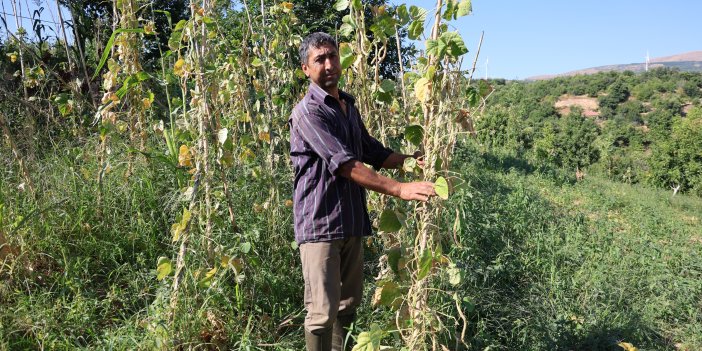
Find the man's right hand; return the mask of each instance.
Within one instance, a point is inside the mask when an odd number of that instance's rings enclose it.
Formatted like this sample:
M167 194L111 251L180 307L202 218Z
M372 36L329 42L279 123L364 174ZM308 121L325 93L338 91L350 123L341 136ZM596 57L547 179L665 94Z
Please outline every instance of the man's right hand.
M436 195L433 183L429 182L411 182L409 183L400 183L399 197L404 200L416 200L424 202L428 200L432 196Z

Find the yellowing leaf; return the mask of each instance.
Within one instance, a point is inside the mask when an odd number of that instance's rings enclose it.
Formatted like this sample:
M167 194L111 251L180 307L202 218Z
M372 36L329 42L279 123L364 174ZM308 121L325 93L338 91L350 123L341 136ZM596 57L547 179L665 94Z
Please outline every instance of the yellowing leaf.
M638 350L633 344L625 342L619 342L618 345L626 351L636 351Z
M18 56L16 52L12 52L14 53L10 53L6 55L9 57L11 62L14 63L18 60L17 59Z
M255 155L251 149L247 148L240 154L240 156L239 157L241 161L251 162L255 160Z
M227 268L229 264L230 257L226 255L221 256L220 265L222 268Z
M270 143L271 141L270 133L266 132L260 132L258 136L260 140L265 142Z
M431 96L431 82L425 78L421 78L417 80L414 87L415 97L421 102L427 102Z
M182 77L185 73L187 66L184 59L180 58L175 63L173 69L173 73L178 76Z
M402 301L402 292L398 284L392 281L386 281L377 287L372 301L374 306L382 305L385 306L389 306L395 308L399 307Z
M283 8L288 10L292 10L294 6L294 4L290 2L283 2L279 5Z
M417 165L417 161L416 159L412 157L407 157L409 158L405 158L403 164L403 170L407 172L413 172L415 169Z
M145 110L150 108L152 104L152 100L148 98L143 98L142 100L142 104Z
M288 207L289 208L293 206L293 201L289 199L288 198L285 202L285 207Z
M440 177L435 181L434 186L434 188L436 193L440 198L444 200L448 199L449 193L448 183L444 177Z
M186 167L192 167L192 156L189 149L186 145L181 145L179 149L178 160L179 166Z
M172 272L172 264L170 260L166 257L161 256L163 257L159 257L157 264L157 280L162 280Z

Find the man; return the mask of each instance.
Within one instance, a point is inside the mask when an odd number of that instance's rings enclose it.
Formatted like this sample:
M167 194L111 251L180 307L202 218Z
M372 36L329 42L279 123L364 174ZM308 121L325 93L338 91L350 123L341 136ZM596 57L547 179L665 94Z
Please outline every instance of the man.
M356 307L361 303L363 281L363 248L361 238L372 234L370 221L367 213L365 188L404 199L424 201L435 194L433 184L429 182L401 183L376 173L363 164L369 164L376 168L399 168L409 155L394 153L368 134L352 96L338 89L341 68L337 44L327 33L313 33L304 39L300 47L301 69L311 81L308 92L299 104L295 107L289 120L290 129L291 159L294 169L294 207L295 239L299 245L305 284L304 301L307 312L305 323L305 337L307 350L341 350L348 328L354 320Z

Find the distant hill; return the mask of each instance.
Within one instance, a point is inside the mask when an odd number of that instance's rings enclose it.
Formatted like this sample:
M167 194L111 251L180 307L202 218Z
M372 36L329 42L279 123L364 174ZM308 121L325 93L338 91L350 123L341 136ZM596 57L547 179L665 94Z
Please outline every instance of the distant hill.
M691 52L668 56L655 58L651 59L649 63L649 69L660 67L678 68L681 71L702 72L702 51ZM549 75L541 75L527 78L526 80L540 80L551 79L557 77L580 75L611 71L617 71L621 72L626 71L641 72L645 71L646 67L645 63L631 63L629 64L619 64L602 66L573 71L559 74Z

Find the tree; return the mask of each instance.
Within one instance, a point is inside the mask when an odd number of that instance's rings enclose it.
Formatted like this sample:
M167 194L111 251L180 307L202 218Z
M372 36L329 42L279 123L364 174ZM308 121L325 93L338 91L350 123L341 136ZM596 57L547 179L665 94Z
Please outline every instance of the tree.
M649 162L651 170L651 182L656 185L673 187L680 186L680 191L691 191L698 195L702 195L702 136L702 108L693 108L686 118L680 118L674 121L670 138L662 140L653 148L653 154Z
M343 23L343 19L345 12L336 11L334 7L330 5L329 1L317 0L310 0L296 3L293 9L295 14L305 28L305 32L309 33L321 31L333 34L336 33ZM387 42L387 54L380 68L380 77L387 79L393 79L399 71L399 61L396 42L393 38ZM407 30L398 27L398 31L400 38L403 65L408 66L414 58L417 52L413 44L409 44L405 42L407 37ZM384 11L394 12L396 8L389 8L388 0L370 0L365 2L365 13L366 21L370 23L375 16L375 13L382 7ZM369 30L366 34L371 42L374 35L369 26ZM367 59L372 60L372 55Z

